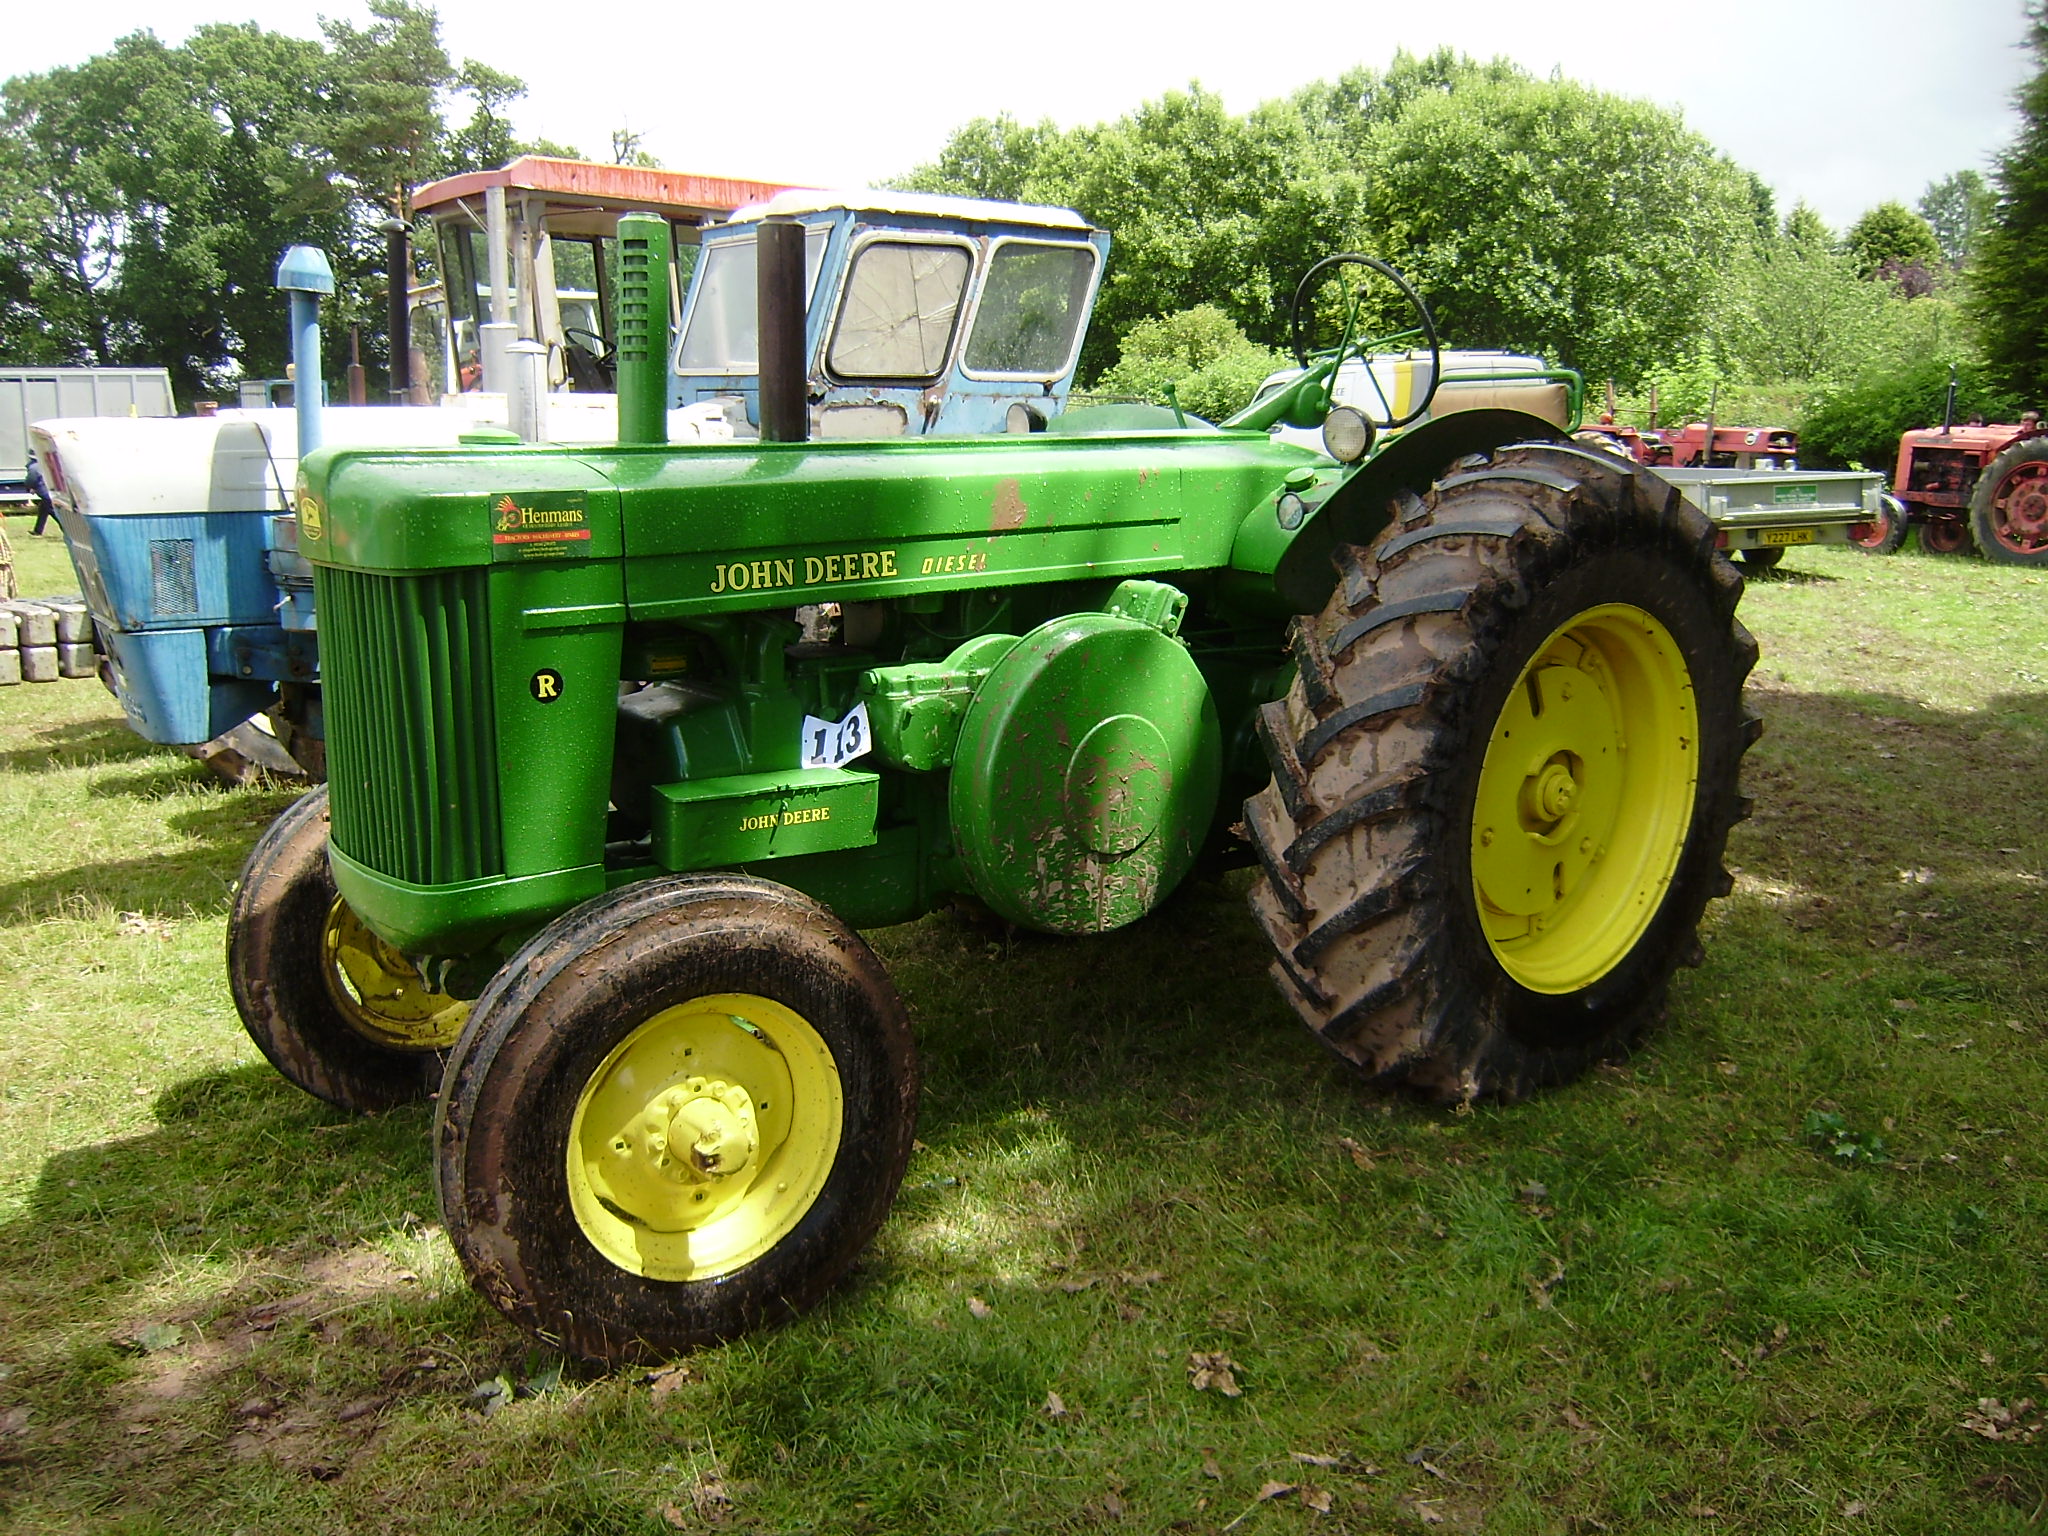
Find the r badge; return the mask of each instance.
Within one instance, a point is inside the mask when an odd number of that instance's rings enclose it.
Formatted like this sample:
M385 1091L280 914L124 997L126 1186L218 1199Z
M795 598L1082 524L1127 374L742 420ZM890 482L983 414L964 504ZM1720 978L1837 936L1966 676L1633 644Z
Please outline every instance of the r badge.
M535 672L530 679L529 688L534 699L543 704L552 703L561 697L564 684L562 674L552 668L544 668Z

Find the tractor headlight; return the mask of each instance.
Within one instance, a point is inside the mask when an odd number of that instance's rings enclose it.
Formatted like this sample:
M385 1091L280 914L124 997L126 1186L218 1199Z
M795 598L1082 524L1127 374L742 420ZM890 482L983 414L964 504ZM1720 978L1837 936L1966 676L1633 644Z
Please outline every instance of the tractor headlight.
M1324 446L1331 457L1342 463L1356 463L1369 452L1375 437L1375 428L1362 412L1352 406L1338 405L1330 410L1324 421L1322 431Z

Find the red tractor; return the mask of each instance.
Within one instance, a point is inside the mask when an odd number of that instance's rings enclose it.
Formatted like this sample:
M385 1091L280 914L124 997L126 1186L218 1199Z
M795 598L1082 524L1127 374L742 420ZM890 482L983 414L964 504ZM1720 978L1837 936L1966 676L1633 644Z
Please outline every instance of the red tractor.
M2048 436L2037 413L2028 411L2019 424L1975 424L1909 431L1902 435L1893 486L1910 519L1920 525L1922 546L1932 553L1963 552L1972 540L1987 559L2008 564L2048 564Z
M1642 429L1614 423L1610 412L1581 430L1582 439L1589 434L1605 440L1603 444L1647 466L1655 468L1720 468L1778 470L1797 468L1797 434L1789 429L1723 426L1698 421L1686 426Z

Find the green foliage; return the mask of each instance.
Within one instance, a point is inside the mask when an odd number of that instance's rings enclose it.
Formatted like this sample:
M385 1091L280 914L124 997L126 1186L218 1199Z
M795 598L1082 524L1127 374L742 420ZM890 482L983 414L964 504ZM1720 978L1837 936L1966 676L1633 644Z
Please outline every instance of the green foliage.
M1869 1164L1886 1162L1889 1150L1881 1137L1853 1129L1845 1117L1837 1112L1814 1110L1805 1116L1802 1126L1802 1137L1808 1144L1835 1161L1846 1164Z
M1867 279L1877 276L1886 265L1932 267L1941 261L1941 245L1928 221L1896 201L1886 201L1868 210L1852 225L1844 238L1844 253L1859 277Z
M1783 240L1789 245L1808 251L1831 250L1835 244L1834 234L1820 214L1802 199L1796 203L1786 218L1783 230Z
M1082 372L1097 375L1138 320L1213 304L1258 344L1280 344L1295 283L1319 257L1349 249L1380 255L1413 277L1458 345L1538 350L1591 374L1634 377L1695 337L1704 319L1719 263L1773 220L1768 187L1716 156L1670 112L1559 80L1537 81L1505 59L1483 64L1446 49L1421 57L1399 52L1385 71L1358 68L1237 117L1198 85L1146 104L1118 122L1071 130L981 118L959 130L938 159L903 178L913 188L1065 204L1112 231L1116 241Z
M1725 372L1761 382L1835 379L1857 370L1882 342L1891 305L1899 302L1893 288L1860 280L1848 260L1809 240L1788 238L1772 248L1744 248L1730 259L1717 286L1709 329L1713 351Z
M1220 421L1248 403L1266 376L1290 363L1286 354L1253 343L1223 311L1212 305L1202 305L1162 318L1140 319L1123 338L1120 360L1102 376L1096 387L1104 393L1136 396L1161 404L1169 403L1168 385L1182 409L1207 421Z
M266 32L254 24L202 26L175 48L139 31L82 64L10 79L0 91L0 354L16 360L166 365L181 400L220 390L234 375L280 375L287 355L286 322L272 279L280 253L294 242L324 247L336 271L338 294L326 312L330 337L359 322L371 357L383 355L384 220L406 213L409 187L443 173L501 162L518 152L504 110L524 89L516 79L471 60L456 69L441 46L435 11L407 0L372 0L368 26L324 20L324 44ZM473 111L463 127L451 130L441 111L468 99Z
M937 160L895 179L894 184L906 190L945 193L1007 201L1028 201L1034 173L1044 148L1061 137L1059 129L1048 119L1034 126L1021 124L1005 113L993 119L976 118L954 131Z
M2036 72L2019 93L2020 125L2016 140L1999 156L1994 176L1999 198L1976 242L1968 301L1992 375L2013 389L2038 394L2048 379L2048 12L2038 3L2030 7L2028 43L2036 62Z
M1944 262L1954 270L1969 266L1977 238L1994 213L1997 197L1983 176L1974 169L1964 169L1929 184L1916 206L1936 237Z
M1697 332L1712 292L1715 270L1741 242L1753 218L1749 184L1670 112L1563 81L1484 82L1418 100L1397 120L1374 132L1364 226L1371 249L1404 268L1434 306L1440 328L1462 344L1536 351L1592 375L1631 377L1670 354L1675 341Z
M1953 352L1946 356L1933 353L1880 365L1839 386L1818 392L1799 423L1802 461L1812 464L1870 468L1890 473L1896 462L1902 432L1941 424L1951 361L1957 362L1957 419L2016 420L2022 400L1991 381L1982 367Z

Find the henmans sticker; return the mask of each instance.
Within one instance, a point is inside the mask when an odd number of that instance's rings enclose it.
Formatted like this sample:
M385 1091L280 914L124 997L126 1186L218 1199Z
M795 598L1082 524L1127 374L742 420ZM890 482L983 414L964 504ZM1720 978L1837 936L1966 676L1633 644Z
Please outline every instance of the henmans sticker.
M591 537L586 497L583 491L507 493L490 499L494 560L515 560L562 557L576 553Z

